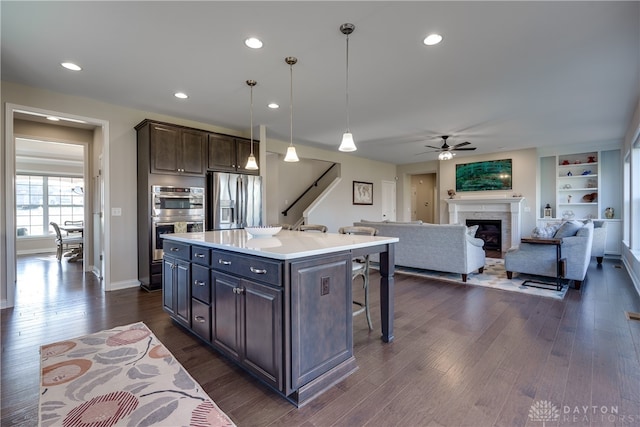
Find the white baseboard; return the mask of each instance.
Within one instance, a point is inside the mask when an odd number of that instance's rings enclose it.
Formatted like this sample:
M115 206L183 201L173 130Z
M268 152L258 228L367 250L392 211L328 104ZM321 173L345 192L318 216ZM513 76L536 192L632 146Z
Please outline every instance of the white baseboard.
M112 291L131 288L140 287L140 282L137 280L126 280L128 281L113 282L105 286L105 291Z

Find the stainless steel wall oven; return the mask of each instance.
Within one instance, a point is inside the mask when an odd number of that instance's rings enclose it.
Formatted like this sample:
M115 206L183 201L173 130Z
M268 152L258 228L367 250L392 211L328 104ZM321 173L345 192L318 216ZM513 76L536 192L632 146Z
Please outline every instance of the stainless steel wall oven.
M204 232L204 221L205 191L203 187L182 187L153 185L151 189L151 210L152 214L151 223L152 228L151 239L153 261L161 261L163 256L163 242L161 235L169 233Z

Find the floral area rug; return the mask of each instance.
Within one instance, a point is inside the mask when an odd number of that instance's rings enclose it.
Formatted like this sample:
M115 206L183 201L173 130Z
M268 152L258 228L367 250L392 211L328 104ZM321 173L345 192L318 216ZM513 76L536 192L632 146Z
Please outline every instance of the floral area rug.
M173 356L143 323L136 323L77 338L41 346L41 388L39 408L39 426L92 426L97 427L120 426L234 426L233 422L224 414Z
M556 291L554 278L536 276L518 273L514 273L513 279L509 280L506 275L503 259L490 258L486 258L485 267L483 273L469 273L466 284L534 295L562 300L566 294L569 286L565 283L560 291ZM407 267L395 266L396 273L427 277L463 284L461 274L419 269ZM527 279L552 283L554 286L548 286L532 283L537 286L547 287L550 289L544 289L528 286L523 286L522 283Z

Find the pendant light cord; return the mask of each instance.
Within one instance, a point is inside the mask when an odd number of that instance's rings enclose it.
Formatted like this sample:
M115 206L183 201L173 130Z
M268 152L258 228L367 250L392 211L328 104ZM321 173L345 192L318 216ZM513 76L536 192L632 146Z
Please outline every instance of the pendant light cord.
M293 64L290 64L290 146L293 146L293 74L292 70Z
M349 36L347 33L346 40L346 115L347 133L350 133L349 118Z
M250 121L251 127L250 132L251 156L253 156L253 86L250 86Z

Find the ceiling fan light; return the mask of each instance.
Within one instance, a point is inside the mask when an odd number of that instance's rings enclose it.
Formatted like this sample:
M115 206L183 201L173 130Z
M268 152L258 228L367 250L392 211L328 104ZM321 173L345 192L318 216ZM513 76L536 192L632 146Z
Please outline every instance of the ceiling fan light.
M450 160L453 158L453 154L451 152L447 151L442 151L444 152L439 153L438 158L440 160Z
M339 151L346 152L352 152L357 150L357 148L354 142L352 134L349 132L345 132L343 135L342 139L341 144L339 147Z
M285 157L284 160L286 162L298 162L299 160L298 156L297 155L296 150L294 146L289 146Z

